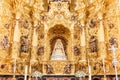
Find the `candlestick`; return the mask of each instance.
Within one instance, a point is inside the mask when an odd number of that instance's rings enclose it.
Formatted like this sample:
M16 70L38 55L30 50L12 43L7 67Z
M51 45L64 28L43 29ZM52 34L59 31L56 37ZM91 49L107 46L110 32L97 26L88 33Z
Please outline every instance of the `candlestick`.
M106 77L106 73L105 69L104 58L102 60L103 65L104 77L105 79Z
M118 80L117 67L118 62L116 58L116 54L115 51L119 48L115 48L113 44L109 50L111 50L113 54L113 63L115 70L115 74L116 80Z
M14 71L13 71L15 75L16 71L16 57L14 60Z
M91 67L89 63L89 59L88 58L88 63L89 75L89 80L92 80L91 71Z
M27 76L28 66L26 64L25 69L25 71L24 80L27 80Z
M13 76L13 80L16 80L15 76L16 74L16 57L14 60L14 66L13 71L14 75Z
M104 61L104 57L102 60L103 66L103 70L105 74L105 70Z
M33 61L30 60L29 72L29 80L31 80L31 62Z

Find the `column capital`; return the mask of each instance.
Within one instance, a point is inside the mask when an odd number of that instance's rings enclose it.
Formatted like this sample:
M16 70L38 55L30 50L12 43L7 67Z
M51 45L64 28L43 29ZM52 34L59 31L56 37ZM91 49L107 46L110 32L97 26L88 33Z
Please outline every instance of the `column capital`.
M102 20L103 16L102 12L98 12L98 20Z
M18 11L16 14L16 20L20 19L21 15L20 11L19 13Z

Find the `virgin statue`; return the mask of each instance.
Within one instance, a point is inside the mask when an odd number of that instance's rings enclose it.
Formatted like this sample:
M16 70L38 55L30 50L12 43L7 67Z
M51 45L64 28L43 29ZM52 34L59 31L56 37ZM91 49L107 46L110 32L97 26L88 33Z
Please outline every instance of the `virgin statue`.
M51 60L67 60L64 49L61 39L57 39L55 43L55 45L52 53Z

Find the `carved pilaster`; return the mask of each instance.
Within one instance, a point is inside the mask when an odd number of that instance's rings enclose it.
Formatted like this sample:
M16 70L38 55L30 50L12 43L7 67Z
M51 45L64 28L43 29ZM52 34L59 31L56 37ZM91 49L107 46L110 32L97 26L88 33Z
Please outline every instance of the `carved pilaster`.
M104 28L102 19L102 15L101 11L98 15L99 22L98 31L98 46L99 44L98 48L98 52L99 58L105 58L106 56L106 49L104 41L105 41L104 38Z
M36 61L37 53L38 40L38 35L36 31L37 28L35 27L33 33L32 42L32 46L31 59L34 61ZM36 26L36 24L34 25Z
M71 53L69 60L74 61L75 60L74 57L75 59L74 54L74 25L70 26L72 27L71 32L71 46L70 44L71 48L71 52L70 55Z
M48 27L45 23L44 25L44 55L42 56L42 60L45 61L47 61L49 59L50 55L51 54L47 54L49 53L48 47L47 43L48 45L48 28L46 27ZM48 57L48 55L49 55L49 56Z
M81 32L80 37L81 37L80 41L81 51L82 57L81 58L82 60L86 60L86 44L85 31L85 27L84 29L85 25L84 27L84 21L82 19L81 24L82 29Z
M20 38L21 34L20 30L19 21L21 15L22 14L18 12L17 14L16 12L16 22L14 32L13 43L11 57L14 58L18 58L19 54L19 50L20 46L19 47L20 42Z

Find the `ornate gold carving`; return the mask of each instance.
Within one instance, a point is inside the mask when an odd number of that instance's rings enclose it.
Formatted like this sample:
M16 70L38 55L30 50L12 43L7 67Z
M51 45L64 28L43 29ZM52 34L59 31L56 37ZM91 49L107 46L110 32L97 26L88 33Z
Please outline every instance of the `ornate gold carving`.
M115 74L114 69L112 62L112 53L106 49L107 48L111 47L109 46L115 44L115 47L119 47L120 43L119 41L120 39L119 34L120 36L119 16L119 12L120 12L118 4L113 0L101 0L97 1L89 2L86 0L50 0L52 1L46 0L37 0L39 1L33 0L1 0L0 3L0 38L1 42L0 55L0 74L13 74L13 69L12 65L15 63L12 61L12 57L13 58L21 59L17 61L17 70L16 74L21 74L21 75L25 74L23 69L26 62L29 66L30 59L33 60L32 69L33 67L32 72L36 70L42 71L44 73L42 74L47 74L46 71L45 65L49 64L51 65L53 69L53 73L48 74L58 75L56 74L65 75L74 75L75 70L81 70L87 73L88 73L88 67L87 62L83 63L84 62L80 62L80 60L85 60L89 58L90 58L91 63L89 64L92 65L92 74L101 75L103 75L102 64L99 58L101 58L107 54L107 56L105 59L105 64L106 74ZM62 39L62 40L66 54L69 60L65 61L49 61L50 59L52 49L53 51L54 41L59 38ZM106 39L102 42L99 42L100 35L98 35L100 30L99 30L102 25L103 27L103 32L104 30L103 36ZM119 49L116 53L118 61L120 61L120 52ZM84 43L81 47L82 38L85 38ZM19 50L24 53L29 53L27 54L20 55L20 51ZM120 67L118 64L117 69L118 67L118 73L120 73ZM84 37L81 36L83 32L84 30ZM20 42L20 37L22 37L22 38ZM37 57L37 54L41 54L39 55ZM80 54L79 51L79 47L80 49ZM94 52L96 53L98 54L94 54ZM38 64L37 62L33 61L38 61ZM74 65L78 63L78 65ZM103 56L101 57L98 56Z

